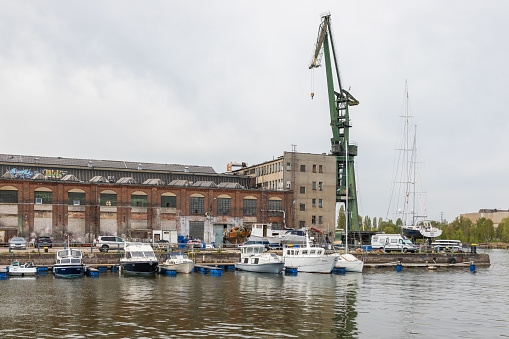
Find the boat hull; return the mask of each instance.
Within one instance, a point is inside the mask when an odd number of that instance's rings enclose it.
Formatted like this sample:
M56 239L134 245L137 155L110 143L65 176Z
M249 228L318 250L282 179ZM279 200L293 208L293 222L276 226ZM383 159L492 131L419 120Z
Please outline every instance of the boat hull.
M9 275L14 276L35 276L37 273L37 269L36 267L22 268L13 268L9 267Z
M194 262L186 262L182 263L178 263L170 264L164 263L162 266L163 269L169 271L175 271L178 273L182 273L187 274L192 272L195 266Z
M284 267L284 262L277 262L275 263L269 263L255 264L235 263L235 268L241 270L252 272L263 273L272 273L277 274L281 273Z
M298 272L317 273L323 273L327 274L331 273L336 261L336 256L328 256L308 257L284 257L284 264L285 268L297 268Z
M84 265L54 265L53 268L53 273L56 277L67 278L76 278L84 276L86 270Z
M348 254L344 255L340 255L337 260L335 264L335 268L337 268L344 269L346 273L347 272L358 273L362 273L364 262L358 259L352 255L351 254Z
M157 272L158 266L158 262L154 261L138 261L134 262L133 261L129 262L120 262L120 265L123 273L144 274L153 274Z

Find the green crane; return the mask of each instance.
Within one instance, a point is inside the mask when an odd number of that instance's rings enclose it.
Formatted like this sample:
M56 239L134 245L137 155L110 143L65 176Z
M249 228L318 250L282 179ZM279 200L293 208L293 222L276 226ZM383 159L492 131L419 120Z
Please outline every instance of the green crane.
M322 50L325 57L325 63L331 124L333 137L331 139L331 152L336 158L336 202L343 203L346 205L347 219L347 223L349 230L359 231L357 195L354 166L354 158L357 154L357 144L349 144L349 132L351 127L349 116L349 106L355 106L359 103L348 91L342 88L338 65L332 37L330 18L330 14L322 15L322 21L320 25L312 62L308 68L311 69L319 67L321 62ZM331 49L339 90L340 91L334 91L334 86L333 73L331 59Z

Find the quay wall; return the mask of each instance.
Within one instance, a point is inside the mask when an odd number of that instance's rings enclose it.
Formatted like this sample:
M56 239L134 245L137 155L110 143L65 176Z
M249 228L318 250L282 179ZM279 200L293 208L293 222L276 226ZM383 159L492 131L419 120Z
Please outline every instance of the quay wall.
M490 259L488 254L476 253L478 254L466 253L451 254L442 253L438 254L434 253L412 254L414 253L390 253L368 252L369 253L353 254L368 264L382 264L400 261L403 263L435 263L440 264L469 262L473 261L477 266L490 265ZM10 265L14 260L18 260L22 262L30 261L39 266L52 266L55 262L55 253L43 253L14 252L12 253L5 252L0 254L0 265ZM222 264L233 263L240 261L240 253L235 251L201 251L199 252L188 252L189 257L194 259L196 263ZM99 265L114 265L119 263L122 253L114 252L105 253L97 252L92 253L84 251L83 256L85 264L94 266ZM165 260L166 253L156 253L157 258L161 262Z
M454 253L456 254L446 253L391 253L369 252L367 253L359 254L355 254L355 256L362 260L367 264L380 264L400 261L403 263L408 263L421 264L427 262L431 264L435 263L440 264L448 264L470 262L474 261L475 264L481 266L485 265L490 266L490 259L488 254L476 253L477 254L467 253Z

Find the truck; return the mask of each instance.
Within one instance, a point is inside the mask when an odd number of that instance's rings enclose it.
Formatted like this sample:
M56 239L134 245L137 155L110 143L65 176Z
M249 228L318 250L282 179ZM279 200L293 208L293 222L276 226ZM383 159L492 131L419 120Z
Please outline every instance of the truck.
M153 237L152 241L154 244L161 243L165 242L163 243L177 244L178 242L178 238L177 231L175 230L153 230Z
M411 242L406 236L399 234L376 234L372 236L371 243L372 249L375 250L395 251L402 252L412 252L414 253L418 251L418 247Z

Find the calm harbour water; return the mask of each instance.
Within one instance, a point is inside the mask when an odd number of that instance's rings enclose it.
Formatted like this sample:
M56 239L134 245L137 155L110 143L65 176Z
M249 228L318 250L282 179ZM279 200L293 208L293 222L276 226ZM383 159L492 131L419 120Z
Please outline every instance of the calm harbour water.
M433 272L422 268L406 269L399 273L392 269L369 269L362 274L326 275L300 273L296 276L261 274L242 272L225 272L220 277L193 273L189 275L145 277L126 277L110 272L101 274L100 278L56 279L50 275L43 275L37 278L16 278L0 281L0 328L2 337L51 337L74 338L97 337L134 338L225 337L257 338L264 337L290 338L301 337L324 338L480 338L509 337L509 301L507 285L509 281L509 250L489 250L492 265L488 268L479 268L472 274L468 268L442 269Z

